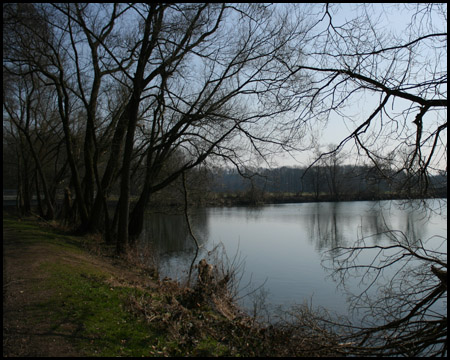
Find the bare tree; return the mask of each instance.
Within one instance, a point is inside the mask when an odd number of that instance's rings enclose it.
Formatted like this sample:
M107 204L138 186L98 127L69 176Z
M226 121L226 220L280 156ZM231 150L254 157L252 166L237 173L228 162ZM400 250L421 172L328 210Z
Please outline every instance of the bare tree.
M337 147L331 143L328 147L329 153L326 157L322 157L321 163L324 169L323 177L324 177L325 177L328 188L329 193L334 200L339 200L342 192L343 182L345 181L344 176L343 170L341 166L345 158L345 154L341 151L332 151Z
M327 4L318 25L323 30L314 38L314 45L309 52L310 65L293 66L286 64L292 74L311 74L311 84L303 90L296 92L296 96L301 96L299 121L303 123L321 117L325 120L337 116L351 128L350 133L333 149L321 155L316 162L339 151L353 139L355 154L366 156L373 165L375 171L390 181L403 180L399 187L410 198L428 196L430 188L429 175L442 170L446 175L447 83L447 61L446 4L401 5L410 18L399 34L392 34L382 29L376 18L376 12L371 5L359 6L359 16L340 24L336 18L337 9ZM368 284L363 292L354 298L354 305L360 309L365 308L369 317L377 322L367 322L363 327L340 323L339 328L348 332L342 337L341 352L364 355L447 356L447 320L444 305L447 295L447 282L446 238L441 238L441 248L432 247L433 239L424 242L414 234L406 234L393 228L385 228L384 233L390 236L390 244L371 243L366 236L353 246L333 248L334 270L344 280L362 273L362 284ZM365 107L376 98L376 103L363 119L359 113L352 117L347 106L356 101L364 101ZM331 320L320 317L313 319L322 333L330 329ZM399 270L394 274L387 273L394 268ZM378 296L373 295L370 290L377 291Z
M73 103L69 85L70 66L68 64L68 57L64 45L65 36L64 32L58 31L51 14L46 11L46 7L39 8L32 4L25 7L15 4L7 7L9 19L14 19L14 26L9 26L10 36L16 40L9 43L7 55L4 59L4 68L11 72L18 67L26 67L27 71L37 77L44 85L53 87L57 95L57 106L64 134L66 152L72 175L71 181L74 185L76 192L79 211L82 221L87 221L87 213L81 188L81 183L76 156L75 132L77 127L73 125L72 120L74 116Z
M51 220L55 214L55 197L57 184L62 181L65 175L66 165L61 147L63 142L62 129L55 120L56 109L52 100L55 94L38 75L28 59L42 59L42 53L47 47L47 42L42 38L49 35L49 29L45 21L39 14L34 7L28 4L5 4L4 9L4 28L6 35L4 43L4 61L3 106L6 116L5 121L9 121L18 132L19 152L22 158L19 162L19 183L25 187L19 186L20 194L24 189L26 201L26 213L30 210L29 204L30 196L27 183L33 178L36 188L36 193L41 215ZM44 193L44 200L46 209L44 214L41 204L41 188ZM37 176L32 176L34 168ZM34 27L34 31L29 31L30 27ZM11 133L15 132L10 128Z
M101 228L101 218L105 219L103 228L117 232L119 252L138 237L142 229L143 217L151 195L175 181L184 172L202 164L210 158L225 159L239 167L244 163L249 151L264 162L275 150L291 148L303 134L286 134L286 115L292 112L295 103L282 99L290 78L278 59L290 60L291 50L299 46L309 25L306 18L292 18L288 8L256 4L136 4L126 5L104 4L36 4L27 6L13 5L7 7L13 25L8 28L10 38L18 40L9 44L3 67L12 70L14 66L26 66L41 82L55 91L55 99L64 135L64 141L80 224L81 231L95 231ZM109 219L107 201L110 191L120 181L118 206L113 221ZM130 188L135 181L134 189L139 191L137 203L130 210ZM166 163L176 156L181 162L169 172L162 170ZM121 98L115 97L116 105L112 106L111 90L120 92Z
M41 147L44 145L42 139L43 133L38 122L39 117L35 113L36 109L32 103L43 101L38 94L38 80L32 76L27 78L25 77L15 79L18 85L15 94L19 96L20 100L19 104L14 102L4 101L4 107L9 119L20 133L19 137L23 137L26 142L26 145L22 142L21 148L23 152L25 147L29 150L34 162L44 193L44 199L46 206L46 212L45 217L52 220L54 216L54 196L52 197L50 191L50 182L53 179L47 179L47 175L44 171L44 165L35 142L41 140ZM52 148L50 141L46 145L48 150ZM39 190L37 187L36 194L39 200L40 198ZM40 181L36 177L36 184ZM22 155L24 161L26 156ZM29 168L26 172L28 174ZM11 99L10 95L8 98Z
M397 155L392 161L394 173L406 173L405 186L411 182L417 183L418 195L424 195L429 187L429 173L444 169L446 161L446 136L447 122L446 115L447 99L446 36L446 4L418 4L411 10L407 4L403 10L411 16L410 22L405 25L400 34L390 34L378 20L376 11L370 6L360 6L358 16L341 24L335 18L338 11L334 6L325 5L322 19L317 24L318 33L305 59L310 65L300 64L296 66L286 63L286 68L293 74L310 74L312 81L305 88L294 93L300 99L298 124L321 118L337 117L351 129L350 134L341 141L333 151L337 151L353 139L355 152L366 157L387 177L392 175L383 171L380 165L389 153ZM366 104L376 103L364 119L360 114L351 115L348 107L356 101ZM367 110L367 104L360 111Z
M7 51L4 60L4 69L11 71L18 66L26 67L40 79L42 85L53 88L57 94L55 98L64 134L64 142L71 171L70 185L75 187L77 212L80 218L80 230L98 230L97 225L102 216L102 206L106 214L104 219L107 223L106 194L118 170L119 157L124 131L124 125L118 121L123 111L123 104L129 94L122 95L116 106L100 107L113 98L109 95L116 89L114 76L118 71L122 72L134 62L130 54L125 54L117 64L113 61L123 54L125 50L111 41L119 41L118 30L113 31L118 18L124 14L128 8L117 5L101 5L83 6L75 4L57 5L46 4L25 6L18 4L7 5L4 15L8 20L8 38L16 41L8 41ZM110 148L111 138L114 140L111 149L113 153L102 178L99 169L99 163L107 148ZM93 207L94 192L97 192L96 203Z
M255 5L230 6L222 4L206 5L147 6L138 9L144 30L142 44L137 49L138 66L135 74L130 74L134 84L128 107L134 114L128 113L128 123L123 164L121 171L121 198L119 206L118 243L122 247L128 243L128 235L133 243L142 230L144 213L151 194L165 187L176 179L185 171L197 166L213 156L239 161L238 142L247 141L248 145L262 156L267 144L283 146L282 140L278 139L275 118L292 109L284 104L274 105L271 93L279 89L285 80L277 72L276 54L281 55L302 30L291 23L287 39L282 37L284 29L278 29L279 19L272 20L273 12L265 6ZM145 158L145 178L139 198L131 213L127 209L129 201L130 162L135 144L137 129ZM161 179L159 175L164 164L174 153L182 151L178 167ZM260 129L269 124L272 128L270 135Z
M356 245L349 247L340 247L333 249L332 257L334 274L345 284L348 277L360 277L360 284L365 284L359 294L352 294L352 309L365 314L362 325L353 327L341 324L340 326L347 334L341 340L347 344L345 351L353 354L370 355L392 355L423 356L436 355L445 356L447 349L447 318L443 312L447 296L447 267L446 254L444 248L447 239L436 237L422 241L413 239L402 231L386 230L383 234L390 238L389 245L379 244L372 240L380 234L361 238ZM363 251L367 260L363 263L360 258Z

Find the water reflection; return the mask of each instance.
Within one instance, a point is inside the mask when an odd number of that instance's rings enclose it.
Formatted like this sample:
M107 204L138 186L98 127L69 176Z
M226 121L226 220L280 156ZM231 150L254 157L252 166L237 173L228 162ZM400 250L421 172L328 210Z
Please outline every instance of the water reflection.
M370 235L375 245L390 238L384 234L392 228L402 233L411 241L425 240L429 228L439 224L446 219L446 214L438 214L413 207L405 208L393 206L394 201L368 202L339 202L277 205L261 207L215 208L198 209L190 216L191 225L200 245L206 245L211 239L210 227L212 221L216 226L218 222L225 226L219 236L213 228L213 236L221 241L227 238L227 232L232 233L234 226L244 223L247 225L239 238L253 237L257 227L268 225L278 230L278 236L283 236L290 224L294 224L303 230L307 228L306 239L319 252L341 246L349 246L359 239ZM141 241L150 242L154 244L160 254L164 254L180 252L189 252L195 249L195 244L189 234L184 214L172 214L154 213L147 214Z
M359 239L370 236L370 241L375 244L386 244L391 241L386 231L392 229L400 231L411 244L420 241L424 241L433 235L440 235L446 237L446 209L440 208L442 213L432 212L424 212L422 208L402 207L392 201L366 202L316 203L272 205L255 208L242 207L197 209L190 216L193 231L203 248L199 258L203 256L217 244L222 242L228 255L233 256L238 250L245 261L245 272L242 283L246 284L250 277L257 287L268 278L265 288L270 293L266 300L275 306L290 303L302 303L305 299L310 300L312 295L316 304L344 313L346 308L346 298L336 290L336 283L327 279L328 274L321 264L323 252L338 246L352 246ZM153 243L161 256L160 273L164 276L182 279L182 272L187 273L195 250L195 244L189 234L183 214L148 214L145 220L144 232L140 240Z
M343 246L346 241L344 229L350 225L350 218L340 211L340 203L316 203L311 205L311 213L305 216L305 224L308 230L308 237L310 242L314 244L317 250L329 249L338 246Z
M160 255L177 252L190 252L196 248L195 244L190 236L184 215L180 214L173 214L154 213L146 215L145 219L144 228L139 241L151 242L156 248ZM204 209L199 211L190 219L191 225L195 231L200 247L206 243L209 236L208 229L207 213Z
M419 239L424 240L424 236L427 228L425 224L431 220L432 214L417 208L410 208L406 209L392 208L392 202L379 202L375 203L371 202L353 202L341 203L317 203L312 205L312 212L305 217L305 224L308 230L308 236L311 243L313 243L318 251L328 250L340 246L349 246L354 243L356 239L371 236L373 243L377 244L389 238L385 235L389 230L394 229L404 234L404 237L413 241L410 245L414 245ZM355 230L357 230L357 235L355 238Z

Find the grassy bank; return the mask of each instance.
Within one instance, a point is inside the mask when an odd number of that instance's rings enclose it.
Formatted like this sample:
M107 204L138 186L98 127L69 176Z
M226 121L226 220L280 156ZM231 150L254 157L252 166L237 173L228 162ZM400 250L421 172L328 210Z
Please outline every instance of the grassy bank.
M48 226L29 219L20 221L10 217L3 220L4 231L9 232L10 242L6 247L15 247L20 257L30 264L29 270L33 272L33 279L28 278L30 274L25 270L23 274L17 273L15 268L7 268L6 283L20 282L26 286L20 291L36 301L26 301L22 310L28 314L28 320L38 328L47 327L53 333L68 336L71 343L80 355L113 356L149 356L152 349L148 344L163 344L163 336L152 326L139 319L126 309L125 305L131 296L155 296L153 292L147 289L141 289L126 283L125 279L109 264L98 260L85 250L87 239L70 236ZM13 290L7 288L6 293ZM40 281L28 281L36 279Z
M325 340L294 334L292 329L263 326L238 311L227 296L225 287L219 287L219 281L187 288L171 281L162 281L149 275L147 270L106 254L98 238L72 236L51 224L31 219L20 219L3 215L4 237L4 356L54 356L70 348L69 355L81 356L312 356L333 354L331 337ZM23 344L23 334L28 334L27 343ZM52 348L46 343L52 341Z

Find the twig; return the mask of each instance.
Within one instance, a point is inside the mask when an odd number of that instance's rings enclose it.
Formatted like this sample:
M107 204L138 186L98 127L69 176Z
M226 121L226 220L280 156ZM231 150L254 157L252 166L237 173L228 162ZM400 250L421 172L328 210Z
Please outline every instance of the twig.
M187 285L189 287L193 267L196 259L198 255L199 250L201 247L199 244L197 239L193 233L188 214L188 194L186 184L186 180L185 173L183 170L182 175L182 179L184 194L184 213L188 228L189 233L193 240L194 240L196 247L196 252L190 267L188 276Z

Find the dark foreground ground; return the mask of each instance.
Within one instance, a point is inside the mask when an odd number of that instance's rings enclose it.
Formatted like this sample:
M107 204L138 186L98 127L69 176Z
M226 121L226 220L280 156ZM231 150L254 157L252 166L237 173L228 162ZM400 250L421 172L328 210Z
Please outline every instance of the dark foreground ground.
M137 257L130 253L128 258L119 258L112 255L98 237L81 237L73 236L53 223L39 221L34 218L20 218L3 213L3 357L42 356L49 357L72 356L261 356L320 356L339 355L341 349L337 339L331 335L310 336L307 328L300 331L292 327L282 327L262 325L236 308L227 293L225 279L214 276L202 278L196 273L198 280L195 286L189 287L178 284L169 279L159 280L154 271L132 261Z

